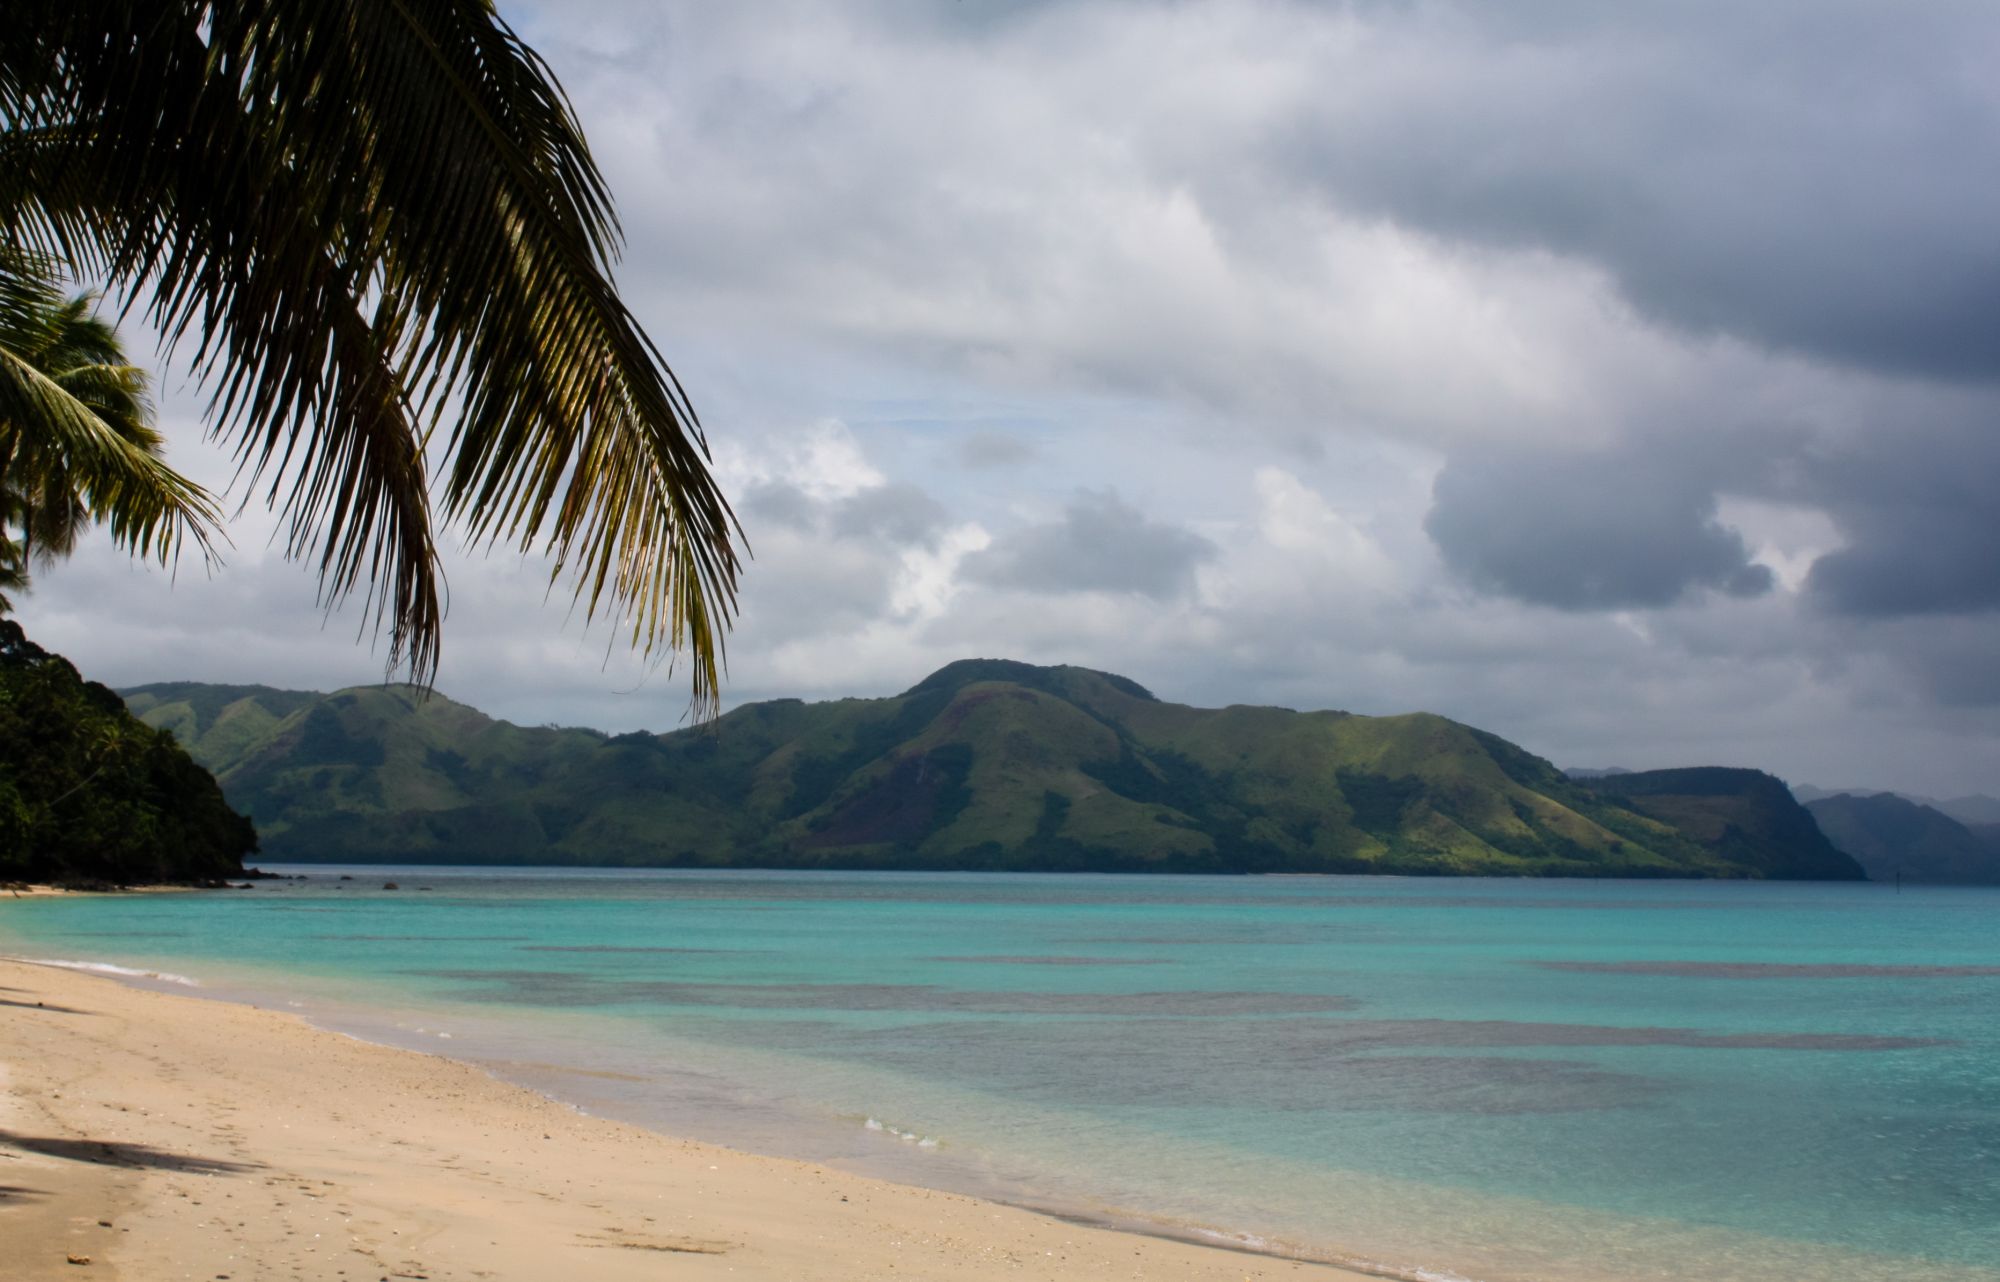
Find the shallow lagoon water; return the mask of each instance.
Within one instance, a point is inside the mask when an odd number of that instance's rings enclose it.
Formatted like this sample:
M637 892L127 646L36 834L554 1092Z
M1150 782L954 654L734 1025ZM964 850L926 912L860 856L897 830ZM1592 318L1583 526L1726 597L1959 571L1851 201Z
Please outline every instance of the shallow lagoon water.
M333 1027L478 1060L584 1107L727 1143L1114 1219L1136 1216L1297 1252L1490 1282L1569 1277L1615 1279L1823 1277L2000 1281L2000 890L1801 884L308 868L308 879L218 894L0 902L0 951L190 976L209 992L298 1009Z

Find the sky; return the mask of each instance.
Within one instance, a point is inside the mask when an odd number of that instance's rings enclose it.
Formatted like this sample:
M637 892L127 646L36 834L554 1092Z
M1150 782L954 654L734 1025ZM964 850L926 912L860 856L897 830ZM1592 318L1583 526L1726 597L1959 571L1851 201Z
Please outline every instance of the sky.
M652 0L503 0L501 9L565 84L616 198L627 241L618 286L691 392L753 552L729 649L725 702L894 694L952 659L982 655L1114 670L1177 702L1440 713L1499 733L1564 766L1748 765L1816 785L2000 794L2000 134L2000 7L1967 2L1477 0L766 0L743 6ZM29 634L112 685L189 679L325 689L383 680L386 651L356 603L323 611L311 567L285 561L261 494L238 485L226 565L139 566L97 537L19 603ZM440 692L514 721L665 731L686 723L687 672L637 661L610 628L584 626L542 561L472 548L453 552ZM204 436L201 387L166 359L157 388L172 463L221 489L233 483L229 456Z

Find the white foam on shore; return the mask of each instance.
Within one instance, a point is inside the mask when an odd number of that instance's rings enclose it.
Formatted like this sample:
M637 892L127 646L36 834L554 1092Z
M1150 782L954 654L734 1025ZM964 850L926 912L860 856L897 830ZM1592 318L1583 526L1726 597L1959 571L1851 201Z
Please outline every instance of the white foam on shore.
M1193 1231L1197 1237L1258 1253L1271 1253L1276 1249L1275 1245L1268 1239L1255 1234L1199 1227Z
M864 1129L887 1134L907 1143L923 1149L935 1149L939 1147L940 1142L936 1137L926 1136L914 1131L908 1131L882 1122L873 1116L868 1116L864 1123Z
M1401 1282L1475 1282L1455 1271L1418 1268L1403 1269L1366 1259L1354 1258L1339 1261L1343 1264Z
M7 959L29 964L123 977L148 979L191 987L201 987L198 980L179 974L126 967L108 963L58 959L11 957Z

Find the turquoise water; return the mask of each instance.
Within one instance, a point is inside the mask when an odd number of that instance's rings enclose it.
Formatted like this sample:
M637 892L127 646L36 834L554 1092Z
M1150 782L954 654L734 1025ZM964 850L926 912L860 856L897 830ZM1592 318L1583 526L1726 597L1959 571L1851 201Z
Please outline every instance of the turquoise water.
M360 1033L474 1059L587 1108L725 1142L1078 1212L1214 1231L1281 1250L1490 1282L1536 1279L2000 1279L2000 891L1813 884L1535 882L1458 880L518 871L328 868L249 892L0 902L0 952L166 972Z

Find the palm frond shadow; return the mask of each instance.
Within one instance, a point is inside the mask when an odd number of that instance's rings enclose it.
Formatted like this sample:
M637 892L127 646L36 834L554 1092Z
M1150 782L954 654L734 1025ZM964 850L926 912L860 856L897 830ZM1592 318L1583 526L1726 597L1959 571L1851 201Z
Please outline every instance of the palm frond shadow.
M242 1174L261 1169L263 1165L172 1152L142 1143L65 1137L24 1135L0 1129L0 1147L94 1165L149 1169L195 1174Z
M89 1015L95 1013L66 1006L38 1001L33 1002L9 998L0 998L0 1006L4 1006L47 1011L56 1013Z

